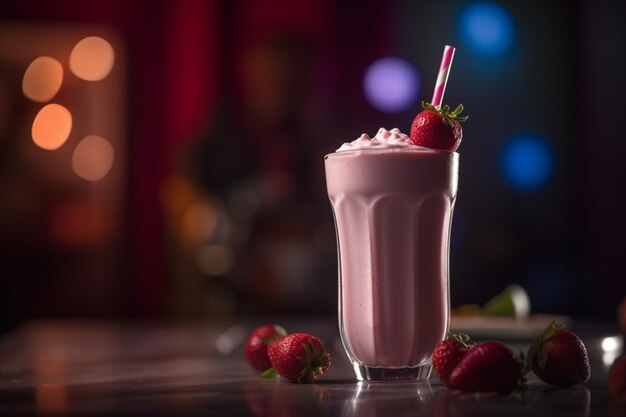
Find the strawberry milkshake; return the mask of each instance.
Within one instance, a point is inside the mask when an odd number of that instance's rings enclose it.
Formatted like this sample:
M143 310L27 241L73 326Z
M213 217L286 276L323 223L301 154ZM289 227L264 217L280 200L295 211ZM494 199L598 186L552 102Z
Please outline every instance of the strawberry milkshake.
M431 356L434 346L446 336L449 319L448 260L450 224L457 191L459 155L453 151L433 149L415 145L408 136L395 129L388 131L382 127L372 139L365 134L325 157L327 188L335 219L339 257L339 321L342 340L359 380L417 380L429 378L431 368Z

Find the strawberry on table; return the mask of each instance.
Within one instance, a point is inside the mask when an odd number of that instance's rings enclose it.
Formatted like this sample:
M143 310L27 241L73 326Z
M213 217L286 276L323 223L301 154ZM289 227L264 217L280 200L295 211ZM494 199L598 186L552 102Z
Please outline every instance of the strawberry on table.
M443 385L448 386L448 382L450 374L456 366L473 345L469 341L469 336L462 334L454 334L450 333L447 338L439 342L435 347L433 351L432 362L438 378L442 383Z
M460 122L464 122L469 118L466 116L461 117L460 115L464 108L461 103L454 111L450 112L450 107L446 105L439 109L429 103L421 102L424 110L416 116L412 124L410 138L413 144L424 147L443 150L456 151L461 143L462 137L462 130Z
M330 365L330 359L329 354L324 351L324 346L320 339L314 336L303 333L295 333L280 338L271 343L268 348L268 352L270 360L275 370L283 377L293 382L311 382L316 380L327 371Z
M551 385L567 387L588 381L590 377L590 364L585 346L575 333L565 329L563 325L552 322L535 340L529 349L525 370L532 370L541 380Z
M281 326L276 324L268 324L256 328L251 334L245 346L245 356L251 367L258 371L262 372L272 367L272 365L267 354L268 347L271 342L287 334L286 330Z
M455 367L449 376L449 388L466 392L491 392L496 391L503 394L511 392L520 386L523 380L522 371L522 363L508 347L499 342L485 342L474 345Z

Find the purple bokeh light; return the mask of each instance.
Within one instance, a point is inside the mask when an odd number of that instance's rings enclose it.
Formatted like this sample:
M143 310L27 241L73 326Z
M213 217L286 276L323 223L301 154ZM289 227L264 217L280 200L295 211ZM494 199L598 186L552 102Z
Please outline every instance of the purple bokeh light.
M378 60L370 65L365 74L363 83L364 93L367 100L373 107L382 112L389 113L397 113L402 112L413 106L417 103L420 90L420 83L419 74L412 64L403 59L394 57L386 57Z

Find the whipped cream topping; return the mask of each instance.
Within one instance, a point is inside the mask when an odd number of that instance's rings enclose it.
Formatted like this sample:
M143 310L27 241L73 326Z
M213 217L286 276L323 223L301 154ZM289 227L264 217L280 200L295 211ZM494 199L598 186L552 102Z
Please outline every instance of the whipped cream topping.
M336 152L359 150L376 149L408 148L419 149L424 149L421 147L413 144L408 136L400 131L397 127L387 131L385 128L380 128L376 135L370 138L365 132L359 138L349 143L344 143Z

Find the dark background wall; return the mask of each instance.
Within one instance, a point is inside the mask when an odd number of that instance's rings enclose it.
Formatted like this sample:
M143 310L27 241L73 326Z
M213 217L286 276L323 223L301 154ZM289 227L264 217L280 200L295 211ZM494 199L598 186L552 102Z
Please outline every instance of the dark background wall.
M122 215L114 218L116 255L103 261L102 246L79 243L62 250L43 227L29 229L27 238L17 243L14 232L0 233L2 328L31 317L54 316L155 317L213 317L257 313L331 314L336 308L335 244L330 210L324 192L322 156L364 132L372 134L381 126L407 131L422 99L429 101L444 44L458 47L444 100L453 106L462 101L470 118L465 125L461 156L460 191L454 218L451 254L452 304L482 303L509 284L518 283L528 291L535 310L591 318L610 318L626 292L626 274L622 265L625 229L622 160L626 146L621 113L626 93L624 51L626 7L620 1L581 2L408 2L363 1L353 5L329 1L166 1L48 2L35 0L0 4L0 29L9 27L93 30L98 35L103 27L116 34L119 69L127 80L119 86L124 103L123 183L111 192L119 196ZM384 57L400 57L420 83L414 100L392 113L378 107L364 92L363 81L371 64ZM28 114L18 85L28 63L12 64L10 42L3 44L4 101L18 114ZM3 167L0 196L26 175L17 164ZM44 209L42 217L13 213L4 224L45 224L49 216ZM44 186L47 204L65 200L69 195L54 185ZM10 119L17 128L5 130L15 141L30 140L18 117ZM5 146L5 158L19 160L9 146ZM97 274L105 261L112 272ZM472 32L471 19L478 19L479 30ZM91 259L84 268L74 266Z

